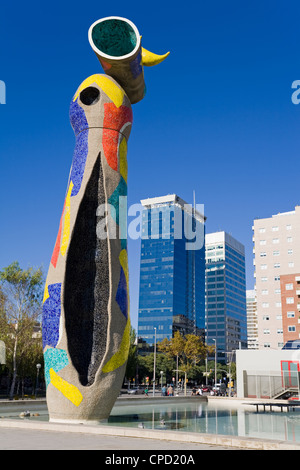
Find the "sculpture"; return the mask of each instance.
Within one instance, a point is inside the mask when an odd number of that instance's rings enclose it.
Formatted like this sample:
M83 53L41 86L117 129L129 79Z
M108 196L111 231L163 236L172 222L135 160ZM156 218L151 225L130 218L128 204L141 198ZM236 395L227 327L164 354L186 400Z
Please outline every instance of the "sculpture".
M89 40L106 74L91 75L80 85L73 98L70 107L70 119L76 138L76 143L60 225L47 277L43 302L43 345L47 391L47 399L50 421L69 422L98 422L108 417L119 393L124 377L130 341L127 240L121 229L127 213L127 145L132 123L131 103L136 103L144 97L145 91L143 65L154 65L162 61L168 54L161 57L142 49L140 35L135 25L125 18L110 17L97 21L89 28Z

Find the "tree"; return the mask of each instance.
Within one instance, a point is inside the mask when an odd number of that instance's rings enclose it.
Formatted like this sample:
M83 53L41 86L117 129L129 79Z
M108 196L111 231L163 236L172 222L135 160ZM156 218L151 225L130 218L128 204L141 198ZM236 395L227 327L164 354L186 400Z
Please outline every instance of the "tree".
M158 350L161 352L165 353L167 356L172 357L176 356L181 357L183 356L184 352L185 344L185 340L183 336L181 335L179 331L176 331L173 338L169 339L168 338L164 338L159 344L158 342Z
M166 338L158 344L158 350L170 357L176 357L177 359L176 369L180 369L186 372L192 380L202 375L202 368L198 364L206 358L208 354L212 354L214 351L214 346L207 346L198 335L189 334L182 336L179 331L176 331L173 338L169 339Z
M188 362L191 363L191 362L195 365L206 357L207 353L207 348L199 336L192 334L187 334L185 337L186 341L185 342L184 352Z
M163 371L163 379L164 383L171 382L173 372L176 367L176 362L173 358L161 353L157 353L156 358L156 380L159 381L161 380L160 372ZM138 360L139 380L145 383L146 377L149 377L151 382L153 376L154 366L154 353L150 353L145 356L138 356Z
M137 365L137 352L136 337L136 333L135 329L131 326L130 335L130 344L128 358L126 369L125 378L130 379L135 378Z
M10 365L12 372L12 381L10 391L10 399L13 398L18 370L18 365L32 346L37 340L34 336L34 329L40 321L42 300L43 273L41 268L35 269L31 267L25 270L21 268L18 262L14 262L0 272L0 279L2 295L2 299L4 299L4 306L2 310L0 308L0 338L5 342L8 355L8 365Z

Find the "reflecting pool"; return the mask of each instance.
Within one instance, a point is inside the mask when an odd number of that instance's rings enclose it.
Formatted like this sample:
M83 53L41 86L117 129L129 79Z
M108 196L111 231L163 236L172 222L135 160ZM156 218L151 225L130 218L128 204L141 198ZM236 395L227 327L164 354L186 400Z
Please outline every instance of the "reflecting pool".
M285 412L276 411L256 412L255 408L238 404L217 402L213 400L206 401L189 400L179 401L169 398L155 403L150 400L148 404L143 400L134 400L130 403L121 401L116 403L107 422L101 422L101 426L114 426L186 432L227 435L280 440L294 442L300 442L300 409L296 407L295 411ZM33 416L33 407L30 418L21 418L42 421L49 421L46 406L37 411L38 416ZM5 418L20 419L19 413L7 410L4 412L0 411L0 417Z
M257 412L242 405L229 407L210 402L187 401L183 403L177 403L171 399L168 403L152 404L119 405L114 407L106 425L111 426L127 426L154 429L214 434L229 435L291 441L300 443L300 411L283 412L275 411Z

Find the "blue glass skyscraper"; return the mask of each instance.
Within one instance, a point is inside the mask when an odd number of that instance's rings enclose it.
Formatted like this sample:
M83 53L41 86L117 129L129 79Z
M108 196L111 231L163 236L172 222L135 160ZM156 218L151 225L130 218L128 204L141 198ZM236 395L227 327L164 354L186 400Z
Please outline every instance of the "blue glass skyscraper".
M226 354L241 347L246 347L247 343L247 322L246 299L245 262L245 253L244 246L230 235L225 232L218 232L207 234L205 238L206 254L206 344L213 345L217 344L217 352L218 360L222 362L226 362L227 358Z
M178 329L183 334L191 333L198 334L204 333L205 321L205 248L204 244L205 220L203 213L193 208L177 196L177 194L143 200L141 253L139 309L138 320L138 337L149 345L154 344L155 328L157 343L165 338L171 338Z

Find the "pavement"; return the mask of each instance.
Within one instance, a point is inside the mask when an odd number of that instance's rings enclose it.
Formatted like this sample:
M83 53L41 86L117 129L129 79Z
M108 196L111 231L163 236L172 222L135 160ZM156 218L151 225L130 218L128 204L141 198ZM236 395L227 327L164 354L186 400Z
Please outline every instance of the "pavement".
M124 451L133 450L173 451L180 452L206 450L232 450L232 447L206 444L201 444L180 442L164 441L156 439L149 439L125 437L99 435L80 433L71 433L52 431L47 431L24 429L15 429L0 427L0 450L101 450L106 451L109 456L111 451L124 450ZM238 450L238 448L233 449Z

